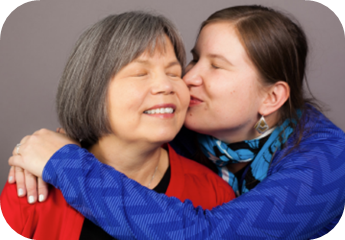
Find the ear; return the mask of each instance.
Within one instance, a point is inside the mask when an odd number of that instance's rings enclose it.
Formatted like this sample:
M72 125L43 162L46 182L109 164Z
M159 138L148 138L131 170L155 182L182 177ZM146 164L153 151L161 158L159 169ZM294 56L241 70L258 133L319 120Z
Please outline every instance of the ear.
M290 95L290 88L288 84L283 81L279 81L274 84L268 87L267 88L265 92L265 96L259 110L260 115L265 116L267 116L273 113L278 111L288 99Z

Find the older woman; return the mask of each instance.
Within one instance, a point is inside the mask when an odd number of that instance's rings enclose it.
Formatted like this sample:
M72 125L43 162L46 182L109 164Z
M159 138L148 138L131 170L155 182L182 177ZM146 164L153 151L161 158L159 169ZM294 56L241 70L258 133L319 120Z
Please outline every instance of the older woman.
M331 230L339 220L343 212L345 200L345 134L316 109L305 97L303 88L308 48L306 37L301 27L280 12L260 6L239 6L221 10L213 14L202 24L196 44L192 51L193 59L188 66L184 79L191 93L190 103L184 126L200 134L183 130L172 144L178 152L189 156L196 151L189 137L196 137L203 153L214 163L219 173L236 191L239 197L228 203L209 211L200 212L188 203L182 203L144 188L114 170L109 170L96 160L85 162L93 157L77 156L81 149L67 145L70 141L58 135L41 133L37 138L22 141L25 147L22 156L12 156L9 163L25 168L39 176L43 175L44 180L62 189L63 194L69 197L68 202L90 219L101 222L108 208L113 213L100 225L114 237L124 233L111 227L120 225L126 232L126 238L157 239L187 239L307 239L319 237ZM105 198L97 198L93 195L84 194L90 181L87 176L92 173L100 183L105 175L111 175L115 190L119 195L110 202ZM75 166L86 165L85 169L78 168L82 181L75 182L69 179L70 174L62 174L70 165ZM72 151L77 157L71 161L63 158L66 151ZM132 206L144 207L145 211L139 217ZM156 221L152 214L158 211L163 214ZM43 143L49 141L49 151L44 150ZM78 191L69 194L72 188ZM102 206L95 210L94 205Z
M173 25L164 17L138 12L129 12L124 14L110 16L97 23L83 34L77 43L69 59L60 82L57 95L57 109L60 122L69 137L79 141L85 152L78 156L88 156L87 148L100 162L104 163L107 169L116 169L146 188L175 197L182 201L190 199L196 207L200 206L204 209L210 209L234 198L234 194L230 186L209 169L195 162L178 155L169 145L164 145L175 137L183 124L190 98L187 87L181 78L185 57L182 41ZM25 237L37 239L107 239L111 237L82 216L67 204L61 192L52 188L48 200L38 205L30 205L23 199L17 197L15 186L6 184L1 196L1 207L5 218L10 226ZM118 194L112 191L113 183L109 174L100 182L89 174L90 183L87 192L110 199ZM78 171L71 165L65 176L72 174L71 181L79 181ZM71 160L78 157L72 152L64 152L66 158ZM138 213L146 211L140 207L132 210ZM122 228L123 236L118 236L121 240L126 234L126 230ZM110 208L107 213L112 214ZM107 215L102 216L107 219Z

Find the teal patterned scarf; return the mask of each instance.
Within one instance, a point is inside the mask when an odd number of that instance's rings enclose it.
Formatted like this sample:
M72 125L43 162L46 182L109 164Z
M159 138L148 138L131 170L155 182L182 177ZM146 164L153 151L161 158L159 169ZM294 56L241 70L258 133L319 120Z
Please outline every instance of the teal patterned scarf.
M291 120L287 119L282 125L272 129L263 136L252 140L247 140L243 142L239 143L228 144L208 135L198 134L198 141L204 154L213 162L214 162L218 169L218 173L234 190L237 196L247 192L254 187L266 177L273 154L281 149L282 145L286 142L288 138L293 131L292 127L289 126ZM238 163L240 162L252 162L244 170L243 177L240 181L233 173L228 170L227 165L233 163Z

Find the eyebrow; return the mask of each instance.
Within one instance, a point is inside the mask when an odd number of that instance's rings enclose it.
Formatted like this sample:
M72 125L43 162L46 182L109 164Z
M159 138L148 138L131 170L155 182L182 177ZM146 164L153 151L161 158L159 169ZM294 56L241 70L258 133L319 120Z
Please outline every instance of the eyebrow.
M232 63L227 60L224 56L216 54L209 54L207 55L209 58L218 59L227 63L230 65L234 65Z
M223 56L218 54L208 54L207 57L209 58L216 59L220 59L220 60L225 62L229 64L229 65L233 65L230 61ZM198 56L197 52L194 47L191 51L192 54Z
M167 66L167 68L169 68L177 65L180 66L182 65L177 61L172 61L174 62L170 62Z
M139 59L135 60L132 62L146 65L148 65L151 63L149 61L145 60L137 60ZM177 61L173 61L171 62L165 67L168 68L172 67L176 65L181 66L181 64Z

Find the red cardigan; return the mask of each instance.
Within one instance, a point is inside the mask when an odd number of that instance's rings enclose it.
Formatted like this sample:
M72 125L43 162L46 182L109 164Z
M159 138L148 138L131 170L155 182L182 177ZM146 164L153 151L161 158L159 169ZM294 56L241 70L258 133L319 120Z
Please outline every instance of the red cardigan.
M28 204L26 197L20 198L17 195L16 184L6 184L1 194L1 208L5 219L10 226L18 233L25 237L40 240L52 239L67 240L78 240L80 235L84 219L81 214L68 205L60 191L51 186L48 199L42 203ZM195 207L200 206L205 209L211 209L216 206L220 205L233 199L235 195L231 187L217 175L205 167L191 160L185 158L179 155L168 145L169 157L171 172L170 182L167 190L166 195L176 197L182 201L190 199Z

